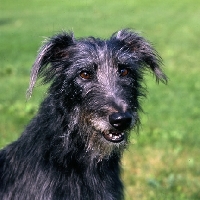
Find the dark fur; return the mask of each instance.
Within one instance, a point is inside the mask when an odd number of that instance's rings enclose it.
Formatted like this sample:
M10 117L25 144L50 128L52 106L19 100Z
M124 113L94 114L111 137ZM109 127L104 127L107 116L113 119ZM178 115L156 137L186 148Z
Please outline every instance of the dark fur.
M38 113L32 120L19 139L0 151L0 200L44 200L51 199L60 200L64 199L75 200L110 200L123 199L123 186L120 179L120 160L123 150L127 146L129 131L139 123L138 110L140 109L139 98L143 95L141 84L143 73L146 69L152 70L158 80L166 81L166 77L159 67L160 58L156 52L146 40L130 30L120 30L107 40L98 39L91 37L83 39L75 39L72 33L61 33L49 39L40 50L32 69L28 95L30 97L38 75L42 77L44 83L52 82L47 95L40 107ZM128 113L131 117L131 123L118 129L109 122L109 117L114 113ZM111 133L125 133L123 141L117 142L107 141L103 135ZM85 71L89 77L81 77ZM123 75L124 69L128 74Z

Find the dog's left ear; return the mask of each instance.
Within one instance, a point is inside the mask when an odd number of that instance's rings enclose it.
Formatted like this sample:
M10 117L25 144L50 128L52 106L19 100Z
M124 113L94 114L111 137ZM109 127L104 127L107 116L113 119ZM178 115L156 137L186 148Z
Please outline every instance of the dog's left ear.
M163 72L160 67L160 66L162 63L161 57L160 57L156 51L144 38L140 36L136 33L128 29L124 29L114 34L113 37L114 37L121 42L133 53L137 60L146 66L150 68L155 75L157 81L161 80L162 82L167 83L167 77Z
M47 40L44 44L40 49L37 57L34 64L33 64L30 77L30 82L29 87L27 91L27 97L30 98L32 94L32 91L37 79L38 75L43 77L44 78L44 82L47 82L51 80L57 74L58 74L61 67L60 64L65 58L65 60L69 58L69 48L75 43L73 33L67 33L63 32L63 33L57 35ZM47 64L51 64L50 66Z

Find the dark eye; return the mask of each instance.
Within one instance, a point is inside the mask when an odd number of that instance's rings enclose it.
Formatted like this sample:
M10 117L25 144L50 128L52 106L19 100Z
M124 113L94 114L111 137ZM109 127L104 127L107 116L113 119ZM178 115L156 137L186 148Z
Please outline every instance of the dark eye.
M91 73L86 71L82 71L80 74L81 78L86 79L91 79L92 77Z
M119 73L121 77L123 77L127 75L128 75L129 71L127 68L121 68L123 69L119 69Z

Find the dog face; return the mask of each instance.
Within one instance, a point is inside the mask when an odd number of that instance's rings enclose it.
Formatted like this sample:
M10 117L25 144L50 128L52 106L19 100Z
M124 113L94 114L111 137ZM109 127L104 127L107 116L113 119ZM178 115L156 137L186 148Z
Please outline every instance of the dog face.
M156 52L144 38L129 30L122 30L112 35L109 40L103 40L91 37L77 40L70 34L65 33L57 35L46 42L40 51L32 69L30 84L28 94L31 95L38 74L43 77L45 83L51 81L52 83L48 93L62 105L63 112L73 113L75 117L71 126L72 127L79 125L79 132L84 133L81 137L85 142L87 151L99 152L94 155L99 154L104 157L111 154L112 152L119 151L126 146L130 129L139 123L138 110L140 109L139 98L144 95L141 85L144 70L149 69L155 74L157 80L166 81L166 77L159 67L160 62L160 58Z

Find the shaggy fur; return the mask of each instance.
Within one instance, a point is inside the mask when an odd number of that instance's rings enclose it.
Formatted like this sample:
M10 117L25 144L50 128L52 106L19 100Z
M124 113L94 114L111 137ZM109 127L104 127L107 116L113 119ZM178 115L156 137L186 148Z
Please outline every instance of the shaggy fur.
M126 29L113 34L110 39L106 40L91 37L80 39L75 39L72 33L61 33L47 40L40 50L31 71L30 85L27 94L31 96L37 77L41 77L44 83L51 83L46 97L40 106L38 113L27 126L19 139L0 151L0 200L67 200L112 200L123 199L123 187L120 177L120 159L124 149L127 145L130 130L138 124L139 120L138 110L140 110L139 99L144 95L141 85L143 78L143 73L146 69L152 71L158 80L166 82L166 77L160 68L160 58L157 53L146 40L131 30Z

